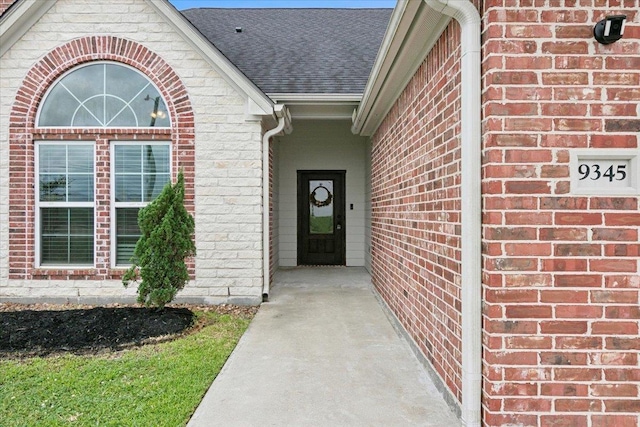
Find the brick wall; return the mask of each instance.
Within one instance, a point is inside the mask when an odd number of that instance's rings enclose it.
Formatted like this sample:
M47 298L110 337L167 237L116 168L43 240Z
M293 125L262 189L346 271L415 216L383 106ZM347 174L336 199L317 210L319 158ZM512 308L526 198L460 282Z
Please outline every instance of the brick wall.
M483 424L495 426L638 426L640 408L639 329L639 251L640 207L637 195L577 195L571 190L569 167L572 150L624 149L638 155L640 124L640 5L638 1L580 1L495 0L483 2L483 226ZM456 399L461 400L460 391L459 208L459 27L452 22L376 132L372 141L372 264L374 284ZM607 14L628 14L624 39L608 47L595 43L592 26Z
M460 107L459 26L454 21L445 32L399 98L373 137L371 165L371 256L373 283L447 387L455 402L461 400L460 202L460 166L459 123Z
M484 375L483 418L487 425L626 427L638 427L640 410L639 325L640 320L639 295L640 281L638 231L640 224L638 196L575 195L570 184L569 158L573 150L629 149L637 153L640 128L640 3L636 0L610 1L583 1L493 0L484 2L483 48L484 118L483 214L484 256ZM593 25L606 15L626 13L628 22L624 39L606 47L593 39Z

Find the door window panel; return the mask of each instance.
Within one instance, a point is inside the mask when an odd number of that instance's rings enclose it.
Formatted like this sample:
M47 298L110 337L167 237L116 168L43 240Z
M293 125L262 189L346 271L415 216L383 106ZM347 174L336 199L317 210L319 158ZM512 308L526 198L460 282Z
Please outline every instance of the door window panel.
M334 213L333 192L334 184L332 180L309 180L309 186L310 198L309 196L310 209L309 232L312 234L333 234L334 230Z

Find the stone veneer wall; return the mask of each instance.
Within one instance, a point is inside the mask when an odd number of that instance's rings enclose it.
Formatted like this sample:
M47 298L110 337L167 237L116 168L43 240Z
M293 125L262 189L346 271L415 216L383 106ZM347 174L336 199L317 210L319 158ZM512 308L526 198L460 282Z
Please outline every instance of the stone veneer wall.
M144 1L100 1L60 0L1 58L2 90L0 94L0 239L0 299L50 299L76 301L131 299L134 289L124 290L118 279L121 272L110 269L110 241L108 219L97 212L96 264L94 269L51 271L34 269L33 250L33 140L59 137L56 131L33 129L36 107L48 84L73 65L92 60L108 59L127 63L143 71L159 88L170 106L173 126L170 131L155 130L142 136L136 131L126 130L78 132L78 137L95 141L98 154L106 164L104 174L97 175L96 185L108 194L109 140L139 138L172 141L174 169L185 167L191 210L195 213L197 255L191 267L195 277L179 295L181 299L213 303L230 301L252 303L260 302L262 280L261 215L261 127L259 122L247 122L245 114L245 100ZM106 205L97 204L97 209L109 215L108 201Z

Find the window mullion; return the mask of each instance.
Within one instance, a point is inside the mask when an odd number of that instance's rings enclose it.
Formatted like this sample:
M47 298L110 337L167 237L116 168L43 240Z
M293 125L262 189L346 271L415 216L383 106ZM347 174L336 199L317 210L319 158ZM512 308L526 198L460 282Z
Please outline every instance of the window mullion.
M102 122L105 127L107 126L107 86L106 88L107 82L107 67L106 62L103 66L103 92L102 96L103 100L103 120Z
M68 175L69 169L69 148L67 144L65 147L65 175L64 173L65 179L65 202L68 202L69 196L69 179Z
M68 210L67 219L67 262L71 264L71 215L70 210Z

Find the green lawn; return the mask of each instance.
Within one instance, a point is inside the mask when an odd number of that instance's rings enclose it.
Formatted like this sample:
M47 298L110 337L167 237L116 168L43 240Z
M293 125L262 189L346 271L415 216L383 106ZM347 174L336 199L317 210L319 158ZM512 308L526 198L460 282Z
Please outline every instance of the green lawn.
M197 332L173 341L100 356L65 356L16 360L0 360L0 423L3 427L20 426L180 426L186 423L251 321L230 315L197 312L197 316L205 316L207 326Z

